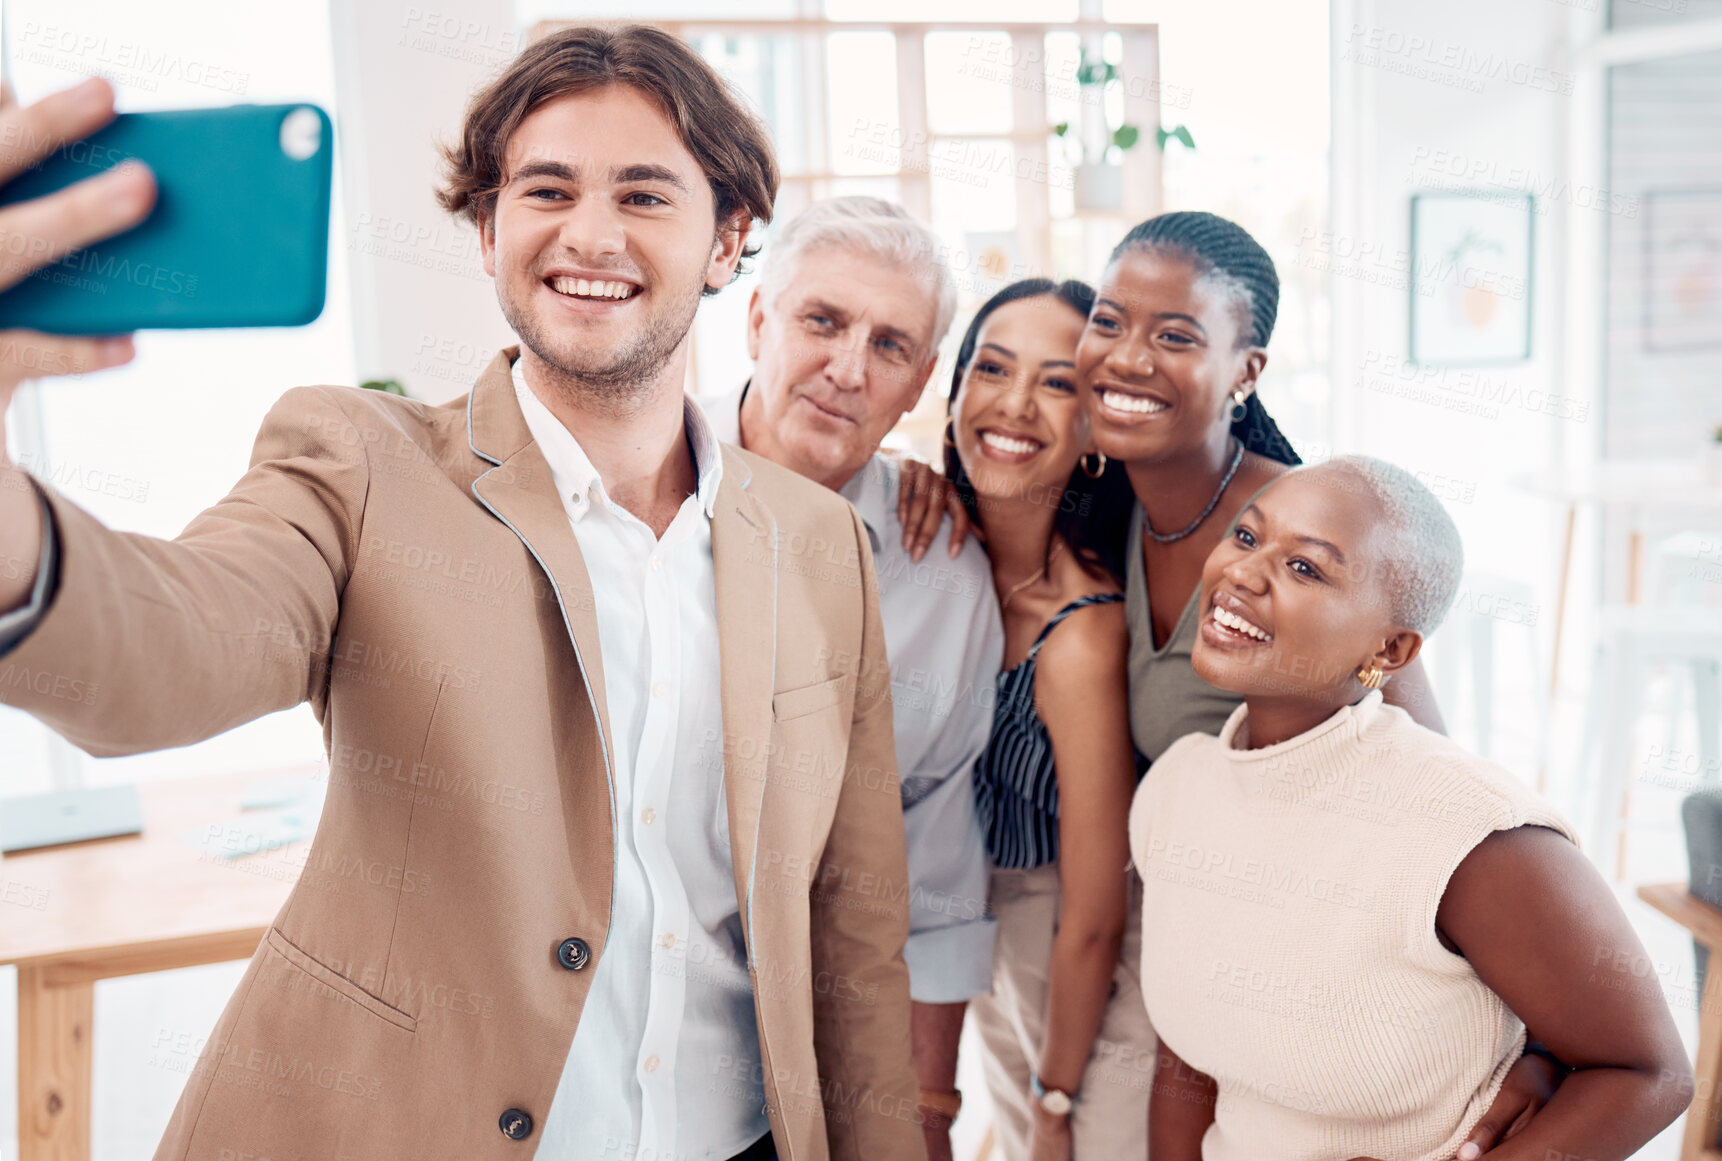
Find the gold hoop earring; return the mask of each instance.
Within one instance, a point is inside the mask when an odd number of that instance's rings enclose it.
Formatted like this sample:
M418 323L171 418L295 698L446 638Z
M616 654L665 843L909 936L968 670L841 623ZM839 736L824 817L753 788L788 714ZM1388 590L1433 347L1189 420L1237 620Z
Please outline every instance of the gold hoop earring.
M1365 687L1372 690L1380 688L1384 679L1384 673L1376 664L1372 663L1366 667L1360 667L1356 679Z
M954 450L956 447L953 436L954 430L954 418L948 418L944 428L943 441L944 446Z
M1103 452L1097 451L1093 453L1085 453L1079 460L1079 465L1084 474L1093 480L1102 476L1106 468L1107 458ZM1088 462L1091 454L1098 457L1098 466L1093 470L1089 469Z

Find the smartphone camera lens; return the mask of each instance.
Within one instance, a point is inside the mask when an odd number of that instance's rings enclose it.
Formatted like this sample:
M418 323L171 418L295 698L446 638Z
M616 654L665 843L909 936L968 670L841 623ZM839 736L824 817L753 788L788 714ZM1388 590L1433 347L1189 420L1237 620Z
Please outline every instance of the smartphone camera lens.
M300 107L287 114L282 122L280 133L280 145L283 152L292 160L305 160L314 156L321 147L322 128L321 121L316 112L309 107Z

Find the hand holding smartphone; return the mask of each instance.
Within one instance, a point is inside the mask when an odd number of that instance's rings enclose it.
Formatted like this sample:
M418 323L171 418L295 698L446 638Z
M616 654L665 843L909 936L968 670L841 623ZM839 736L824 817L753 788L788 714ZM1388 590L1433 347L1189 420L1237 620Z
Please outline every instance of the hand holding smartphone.
M328 116L315 106L255 106L114 116L113 90L105 80L94 78L25 107L0 83L0 563L0 613L18 605L27 593L41 542L41 521L35 494L6 456L5 415L19 384L30 379L95 371L123 364L134 356L129 332L140 328L298 325L316 318L324 303L333 146Z
M0 315L0 565L0 613L19 607L30 593L43 540L41 506L26 478L10 461L6 449L5 417L17 388L24 380L104 369L130 361L134 351L129 336L98 338L59 336L18 328ZM0 208L0 289L11 286L54 258L128 229L144 219L154 205L155 183L146 166L123 165L43 198ZM8 181L67 143L87 136L113 120L113 91L105 80L95 79L26 107L19 106L9 87L0 83L0 182Z
M122 235L72 250L48 249L36 238L28 275L0 295L0 324L60 334L108 334L138 329L301 325L315 319L324 305L333 147L328 115L313 105L241 106L123 115L85 139L68 142L0 189L0 206L27 204L118 166L142 163L154 173L158 192L153 210L142 224Z
M55 258L126 230L142 221L154 205L156 183L145 165L123 165L49 196L0 208L0 290L12 286ZM0 86L0 183L9 182L66 144L84 138L114 120L113 90L105 80L95 78L26 107L19 105L9 86ZM4 462L4 415L18 384L28 379L98 370L124 363L133 356L129 337L97 339L53 336L17 329L21 324L0 311L0 462Z

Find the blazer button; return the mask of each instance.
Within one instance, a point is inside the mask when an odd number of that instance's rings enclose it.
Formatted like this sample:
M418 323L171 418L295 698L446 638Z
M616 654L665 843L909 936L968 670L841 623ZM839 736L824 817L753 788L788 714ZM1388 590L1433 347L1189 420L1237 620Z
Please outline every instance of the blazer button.
M504 1136L512 1140L523 1140L531 1134L533 1126L532 1118L523 1110L511 1108L505 1111L499 1119L499 1126Z
M591 952L588 943L577 937L570 937L561 942L557 950L557 958L562 967L572 971L582 970L590 962Z

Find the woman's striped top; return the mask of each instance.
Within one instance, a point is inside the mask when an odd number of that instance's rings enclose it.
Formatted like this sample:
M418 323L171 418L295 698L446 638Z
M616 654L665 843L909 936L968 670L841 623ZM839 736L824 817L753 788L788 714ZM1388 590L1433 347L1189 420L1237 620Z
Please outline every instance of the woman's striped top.
M989 743L977 760L974 773L977 809L994 867L1028 870L1058 860L1058 796L1052 744L1035 707L1035 674L1037 654L1050 632L1071 613L1086 606L1122 601L1123 593L1087 595L1065 606L1045 626L1020 664L999 674L993 722Z

